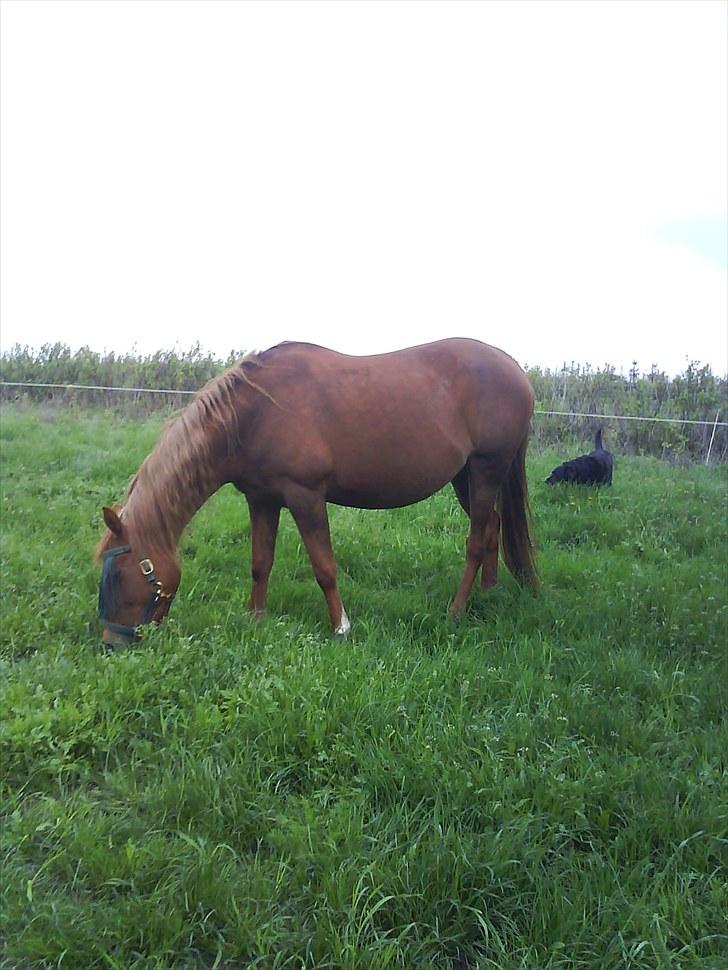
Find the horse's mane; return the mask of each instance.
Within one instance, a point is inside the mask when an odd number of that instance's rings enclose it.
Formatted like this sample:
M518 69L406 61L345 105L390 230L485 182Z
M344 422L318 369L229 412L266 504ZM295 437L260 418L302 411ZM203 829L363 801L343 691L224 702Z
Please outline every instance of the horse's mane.
M251 353L208 382L185 408L168 422L155 446L129 484L121 514L122 520L131 532L157 547L173 549L184 526L219 484L219 464L239 446L240 406L237 393L244 385L272 400L269 393L251 378L250 371L263 366L257 353Z

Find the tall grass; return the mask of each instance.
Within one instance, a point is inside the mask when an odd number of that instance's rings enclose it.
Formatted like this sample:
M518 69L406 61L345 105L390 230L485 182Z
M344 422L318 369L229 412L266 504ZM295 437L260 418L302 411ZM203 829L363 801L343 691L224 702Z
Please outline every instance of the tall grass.
M536 599L504 575L495 591L475 595L461 625L452 627L445 614L462 569L466 522L450 490L412 508L385 513L332 509L332 532L354 637L345 644L330 639L325 606L292 523L284 517L267 619L258 625L245 614L250 544L244 502L225 488L195 517L182 541L183 583L169 622L133 648L102 654L94 611L98 571L89 554L100 532L99 506L117 498L158 434L160 416L133 423L122 415L5 408L2 415L3 593L0 620L1 959L6 968L299 968L493 970L606 968L722 970L728 961L728 835L726 626L726 468L673 467L648 458L621 458L612 489L548 488L542 481L559 455L533 450L529 467L544 589Z
M728 377L714 376L709 368L690 364L683 374L671 378L655 369L643 376L634 367L626 377L609 366L597 370L573 364L556 372L532 367L528 372L534 387L539 411L551 411L627 415L650 419L683 419L712 422L718 412L722 421L728 421ZM199 345L187 351L160 351L152 355L97 353L85 348L72 353L68 346L59 343L35 349L17 346L0 355L0 380L25 383L73 384L194 391L243 354L233 349L224 361L204 352ZM620 453L649 454L664 458L686 460L705 457L712 432L711 425L609 420L605 424L611 448ZM46 401L74 406L99 405L137 415L185 404L185 397L35 389L0 386L0 399ZM582 442L591 440L598 422L591 418L537 415L533 428L537 442L554 445L569 435ZM718 426L710 455L718 462L728 460L728 427Z

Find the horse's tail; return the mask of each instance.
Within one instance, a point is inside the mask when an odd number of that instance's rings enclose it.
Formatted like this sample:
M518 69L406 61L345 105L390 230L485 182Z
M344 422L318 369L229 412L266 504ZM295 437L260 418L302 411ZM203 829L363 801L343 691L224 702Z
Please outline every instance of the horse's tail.
M534 592L538 592L539 582L535 562L535 550L530 533L530 516L525 461L528 440L526 436L513 459L505 479L498 493L497 508L501 518L501 541L503 557L507 567L519 584L529 586Z

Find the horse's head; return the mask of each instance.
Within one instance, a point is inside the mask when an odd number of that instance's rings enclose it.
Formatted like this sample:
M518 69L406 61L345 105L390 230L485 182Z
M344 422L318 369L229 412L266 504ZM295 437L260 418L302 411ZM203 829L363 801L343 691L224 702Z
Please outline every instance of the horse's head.
M174 554L156 549L141 548L137 540L131 538L117 509L104 507L102 511L108 531L103 538L99 547L99 556L103 564L99 588L99 615L103 629L104 644L112 646L137 640L142 626L151 622L159 623L167 613L180 582L180 571Z

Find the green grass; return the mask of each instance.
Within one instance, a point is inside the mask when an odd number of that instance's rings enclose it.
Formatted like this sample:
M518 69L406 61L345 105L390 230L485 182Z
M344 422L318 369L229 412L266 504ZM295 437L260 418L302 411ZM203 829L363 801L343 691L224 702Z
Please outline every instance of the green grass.
M160 418L131 422L94 412L78 415L31 408L2 413L2 573L0 743L3 872L0 876L0 960L6 968L390 968L453 970L536 968L721 968L728 964L728 890L726 468L675 467L647 459L617 457L613 489L550 488L540 483L562 454L532 454L528 463L544 590L538 599L519 589L503 569L497 589L475 595L459 627L445 613L461 574L466 522L449 489L416 507L387 513L332 509L332 530L353 637L345 644L330 639L325 606L290 518L284 516L266 621L256 625L245 613L250 571L247 513L243 499L226 488L199 512L182 541L183 585L168 622L135 647L107 655L100 650L95 608L98 574L90 553L101 532L100 505L121 498L125 484L157 437Z

